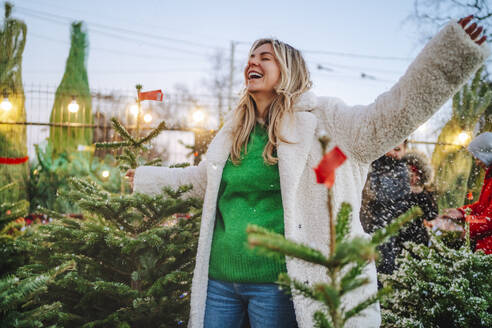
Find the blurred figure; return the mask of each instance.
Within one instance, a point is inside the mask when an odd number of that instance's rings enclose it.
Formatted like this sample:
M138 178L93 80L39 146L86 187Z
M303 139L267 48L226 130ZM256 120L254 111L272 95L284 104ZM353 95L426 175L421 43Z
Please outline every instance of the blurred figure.
M406 139L405 141L372 163L363 192L360 220L364 229L367 233L371 233L387 225L410 208L409 200L411 193L409 173L406 164L402 159L405 154L407 145ZM398 253L396 246L396 237L392 237L389 241L379 246L381 257L380 261L377 267L378 273L391 274L395 268L395 259Z
M466 220L470 226L470 236L476 243L475 251L481 249L487 254L492 254L492 132L485 132L476 137L468 146L468 150L474 157L478 164L487 170L479 199L478 201L472 204L463 206L456 209L446 209L443 214L438 217L439 219L446 218L460 220Z
M408 203L409 207L418 206L421 208L424 214L408 224L402 229L397 238L397 243L400 249L403 247L403 243L409 241L419 244L428 245L429 236L423 221L430 221L435 219L438 214L438 208L434 191L432 190L433 174L433 169L427 156L422 152L415 150L409 150L402 159L406 162L410 178L410 186L411 192L408 199Z

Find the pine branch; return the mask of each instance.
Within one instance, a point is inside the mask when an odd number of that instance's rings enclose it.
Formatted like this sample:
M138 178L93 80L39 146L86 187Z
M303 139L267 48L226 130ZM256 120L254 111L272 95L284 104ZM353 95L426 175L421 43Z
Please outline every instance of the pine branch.
M343 202L337 216L336 229L336 242L339 243L349 234L350 230L350 218L352 211L351 205L348 203Z
M128 142L134 146L138 145L137 144L137 142L123 126L118 120L117 118L113 117L112 116L111 120L113 127L118 134L123 138L127 140L127 142Z
M268 250L274 253L279 252L284 255L298 258L303 260L309 262L326 266L328 262L326 258L322 253L307 246L290 241L285 239L283 235L271 232L261 227L254 225L248 225L246 231L248 234L248 245L255 247L259 247L263 249Z
M345 322L351 318L351 317L355 316L376 302L386 295L390 293L391 289L387 288L381 288L383 289L379 289L377 293L357 305L353 308L347 311L344 316L343 322Z
M130 146L133 145L129 142L125 141L121 141L119 142L96 142L95 145L96 148L118 148Z
M422 210L418 206L414 206L405 213L400 216L394 220L387 226L374 232L371 242L375 245L379 245L383 243L392 236L396 234L401 228L403 226L407 223L423 215Z
M316 311L314 314L315 328L333 328L333 324L326 318L326 314L321 311Z
M145 137L144 137L138 141L136 145L138 145L138 146L148 142L149 141L158 136L161 132L165 130L166 126L165 121L162 121L158 126L158 127L153 130Z

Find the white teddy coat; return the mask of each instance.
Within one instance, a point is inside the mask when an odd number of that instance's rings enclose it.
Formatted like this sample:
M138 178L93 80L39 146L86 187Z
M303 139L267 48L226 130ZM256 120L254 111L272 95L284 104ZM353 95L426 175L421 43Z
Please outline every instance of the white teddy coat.
M359 219L362 189L367 175L369 163L401 142L445 103L472 75L483 63L490 53L488 46L475 44L456 22L451 22L429 42L396 85L389 91L378 97L374 103L366 106L348 106L338 99L325 97L318 98L309 92L303 95L295 105L295 113L292 118L284 120L280 133L294 144L280 143L277 151L286 238L309 245L328 253L329 229L325 186L317 184L313 169L322 157L322 151L318 138L324 134L331 139L330 148L337 144L348 157L347 161L337 169L333 190L336 211L344 200L353 206L351 236L364 235ZM230 153L232 141L231 134L233 128L230 119L224 125L209 146L206 159L197 166L183 168L139 167L136 171L134 181L134 192L149 193L159 193L163 186L193 185L192 196L204 198L201 227L191 295L190 327L199 328L203 326L208 279L208 266L215 220L218 192L224 165ZM296 259L287 258L287 269L290 276L310 284L328 280L325 271L321 266L312 265ZM370 279L370 283L348 294L344 299L344 304L348 309L377 292L375 264L371 263L364 272ZM296 295L294 303L299 328L313 327L313 314L320 304ZM379 327L381 321L379 307L377 303L348 321L346 327Z

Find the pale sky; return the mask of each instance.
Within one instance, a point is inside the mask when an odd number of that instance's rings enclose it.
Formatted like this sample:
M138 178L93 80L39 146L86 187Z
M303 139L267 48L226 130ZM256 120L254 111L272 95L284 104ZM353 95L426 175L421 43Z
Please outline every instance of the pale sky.
M314 84L316 94L340 97L350 104L369 103L379 94L389 88L405 70L422 45L412 23L404 24L412 9L413 0L387 1L308 1L196 1L184 0L180 1L72 0L12 0L15 5L13 16L23 19L28 25L27 45L24 53L23 74L24 82L58 85L62 77L69 48L70 22L76 19L87 23L89 43L88 70L90 87L96 89L132 89L137 82L142 83L146 89L170 90L177 83L184 83L197 93L207 93L202 82L211 72L210 56L217 49L223 49L225 56L229 58L231 41L239 41L235 55L236 62L243 67L250 44L259 37L273 36L305 51ZM354 54L356 56L315 53L315 51ZM361 73L373 76L375 80L361 78ZM320 70L316 67L320 64L333 70ZM367 59L362 56L384 57L381 59Z
M347 0L343 1L323 0L242 1L224 0L204 1L182 0L174 1L142 0L138 1L118 0L10 0L14 5L13 16L24 20L28 26L27 43L24 53L23 68L23 80L25 84L58 86L62 78L70 44L70 22L83 19L88 30L89 50L87 65L90 88L98 90L133 90L136 83L144 84L144 90L161 89L165 92L172 92L175 84L186 84L194 94L211 95L204 82L212 73L211 55L219 49L229 59L231 41L236 42L235 65L244 68L249 47L254 40L263 37L275 37L303 51L312 75L313 90L317 95L334 96L342 99L349 104L368 104L395 83L424 45L414 21L408 20L413 10L413 0ZM431 120L432 128L423 133L424 127L414 137L434 142L438 135L429 135L435 128ZM242 79L242 71L236 70L236 79ZM318 69L319 64L328 69ZM228 62L224 70L229 71Z

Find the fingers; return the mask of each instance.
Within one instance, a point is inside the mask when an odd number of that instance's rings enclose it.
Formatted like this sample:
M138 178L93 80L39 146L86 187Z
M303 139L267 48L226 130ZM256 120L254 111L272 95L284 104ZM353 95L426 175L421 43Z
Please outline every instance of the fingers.
M464 31L471 36L471 35L475 30L477 28L477 24L475 23L472 24Z
M480 27L477 28L474 32L470 34L470 38L471 36L472 40L474 40L479 36L483 29L484 28L480 26Z
M470 15L466 17L459 20L458 22L464 29L468 23L473 19L473 15Z
M467 34L469 34L471 39L476 43L479 45L483 44L486 40L486 36L484 34L481 38L480 36L483 31L483 27L477 25L477 23L473 23L469 26L467 27L468 23L473 19L473 15L470 15L466 17L459 20L458 23L460 24Z

